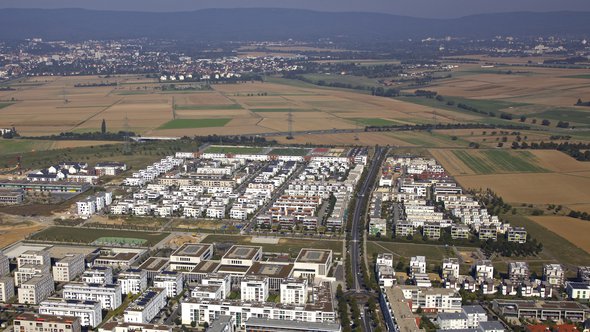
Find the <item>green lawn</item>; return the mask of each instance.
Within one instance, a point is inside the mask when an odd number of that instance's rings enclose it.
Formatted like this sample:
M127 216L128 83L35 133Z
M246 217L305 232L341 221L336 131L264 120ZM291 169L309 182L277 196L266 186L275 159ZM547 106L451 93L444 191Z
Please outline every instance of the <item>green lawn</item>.
M433 98L419 97L397 97L396 99L421 105L468 114L475 115L487 116L485 115L459 108L457 104L461 103L475 108L482 112L491 112L495 113L498 119L502 112L511 113L510 108L529 106L531 104L522 103L518 103L500 100L486 100L470 99L452 96L443 96L445 101L439 101ZM454 107L446 104L450 101L454 101Z
M173 107L177 110L230 110L243 109L242 105L236 104L228 104L224 105L223 104L219 105L176 105Z
M577 75L563 76L563 78L569 78L586 79L590 79L590 74L584 74L580 75Z
M328 240L324 239L320 241L318 240L284 238L280 239L278 244L252 243L250 236L240 236L224 235L210 234L200 242L207 243L228 243L242 245L262 246L264 252L287 253L291 255L291 257L296 257L300 250L304 248L327 249L332 250L335 254L340 255L342 251L342 241L338 240Z
M197 128L220 127L225 126L232 118L212 118L210 119L178 119L172 120L162 125L157 129L174 129Z
M489 174L501 172L509 173L524 172L546 172L546 170L536 165L534 157L529 151L519 151L517 152L501 150L482 150L475 152L467 150L453 150L453 154L478 174Z
M272 149L269 153L270 155L289 156L304 156L308 154L309 153L309 149L289 148L274 148L276 149Z
M13 105L15 103L12 103L0 102L0 109Z
M364 125L371 126L384 126L395 125L399 125L400 123L395 121L386 119L378 118L352 118L349 120L357 122Z
M208 148L207 148L205 152L208 153L222 153L243 154L258 154L262 152L264 148L256 147L252 147L232 146L212 146Z
M165 238L170 233L151 232L131 231L104 229L93 229L73 227L65 227L55 226L46 229L32 236L31 239L44 241L75 242L89 244L100 238L111 237L141 239L146 240L145 244L150 246L156 244Z
M282 108L254 108L249 110L256 113L279 112L285 112L283 113L290 112L294 112L292 113L301 112L315 112L315 110L311 109L302 109Z
M52 147L53 141L32 140L10 139L0 139L0 155L14 154L25 153L35 151L43 151L48 149ZM0 160L0 164L2 163Z

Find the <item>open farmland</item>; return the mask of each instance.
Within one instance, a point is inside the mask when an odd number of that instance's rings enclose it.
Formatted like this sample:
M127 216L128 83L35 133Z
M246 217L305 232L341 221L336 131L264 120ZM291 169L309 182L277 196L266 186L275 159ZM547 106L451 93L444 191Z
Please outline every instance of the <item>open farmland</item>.
M564 216L536 216L528 218L540 225L557 234L590 254L590 241L588 241L588 236L590 236L590 222L584 220L576 219Z
M545 172L545 169L537 165L538 161L534 155L528 151L485 150L432 150L431 152L443 165L452 175L471 174L488 174L507 173L530 172Z
M228 118L220 118L218 119L178 119L172 120L159 127L159 129L171 129L194 128L220 127L224 126L232 119Z

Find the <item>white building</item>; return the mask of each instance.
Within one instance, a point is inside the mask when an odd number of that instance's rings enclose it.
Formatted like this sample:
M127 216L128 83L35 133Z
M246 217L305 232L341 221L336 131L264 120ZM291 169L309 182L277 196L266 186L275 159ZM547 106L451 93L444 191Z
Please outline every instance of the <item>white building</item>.
M98 301L101 303L101 307L106 310L114 310L122 304L122 297L120 285L114 284L94 284L74 283L70 283L63 286L63 298L65 299Z
M308 289L308 283L307 279L286 279L281 282L280 287L280 302L284 304L297 304L301 305L307 303Z
M222 300L228 297L231 291L231 276L227 274L224 275L220 274L209 274L203 277L201 281L202 285L216 286L220 286L222 294Z
M466 315L467 319L467 328L475 329L479 327L480 323L488 320L487 311L480 305L464 305L462 308L462 312Z
M20 287L21 284L29 280L33 277L37 275L46 274L50 274L50 266L46 265L39 265L27 264L23 265L14 272L14 282L16 287Z
M50 266L51 264L50 255L48 249L44 249L39 251L31 250L26 251L20 255L17 259L17 267L19 268L24 265L45 265Z
M240 288L241 294L241 300L244 301L265 302L269 295L269 281L268 277L256 276L247 276L242 279Z
M184 279L182 273L174 271L163 271L153 277L153 283L154 287L161 288L165 290L165 296L169 298L174 297L181 293L183 286Z
M412 276L415 274L422 274L426 273L426 260L425 256L412 256L410 262L410 275Z
M479 260L476 264L474 270L474 276L477 280L479 283L484 282L484 281L489 279L493 279L494 275L494 268L491 261L489 260Z
M170 269L174 271L190 271L195 267L201 262L205 260L209 260L213 255L213 246L210 244L185 244L178 249L170 256Z
M262 257L262 246L250 246L234 245L224 254L221 260L221 265L246 266L251 266L255 261L259 261Z
M586 283L578 282L567 282L566 285L566 292L568 296L568 298L575 300L590 300L590 284Z
M84 200L76 202L77 208L77 213L79 216L86 217L90 216L96 213L97 211L96 200L92 198L88 198Z
M460 267L459 260L456 258L444 258L442 264L442 277L444 278L448 278L452 277L457 278L459 277L459 273Z
M436 318L435 323L439 326L440 330L463 330L467 329L467 316L462 312L452 313L440 312Z
M9 260L7 256L0 252L0 277L6 275L10 273L10 269Z
M0 278L0 302L1 302L5 303L15 295L15 291L14 280L9 276L5 276Z
M462 299L455 289L433 288L426 288L415 286L401 285L400 287L406 300L411 300L411 309L415 312L419 307L425 312L461 312L461 307Z
M545 264L543 267L543 280L553 287L559 287L564 285L565 279L565 273L563 267L559 264Z
M93 266L85 271L82 276L82 282L89 284L113 284L113 272L111 266Z
M91 301L67 300L55 298L51 298L40 303L39 309L39 313L56 316L71 316L80 318L80 322L82 326L95 327L99 325L103 319L102 315L101 302Z
M32 278L22 284L18 290L18 297L19 303L28 304L37 304L42 301L49 297L50 294L55 290L53 278L50 274L42 274L40 275L36 275Z
M83 273L85 268L85 260L84 255L80 254L74 254L70 255L67 255L56 263L53 267L53 277L56 282L69 282Z
M295 278L307 278L313 280L314 278L323 279L327 277L329 273L332 264L333 254L331 250L310 249L306 248L300 251L294 263L292 276Z
M379 253L377 257L376 265L381 266L388 266L393 268L393 264L394 260L393 258L393 254L389 253Z
M142 292L146 289L148 284L147 271L139 269L128 269L118 274L117 283L121 286L121 290L122 294L138 294Z
M166 305L166 290L159 288L149 288L138 298L130 304L124 312L124 322L131 323L150 323L154 318Z

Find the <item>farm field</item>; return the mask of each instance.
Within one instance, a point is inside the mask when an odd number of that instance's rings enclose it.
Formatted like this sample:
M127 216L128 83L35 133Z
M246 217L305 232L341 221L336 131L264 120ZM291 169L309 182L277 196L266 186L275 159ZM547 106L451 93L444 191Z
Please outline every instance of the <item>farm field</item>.
M146 241L144 244L148 246L153 246L169 235L169 233L130 231L119 230L99 229L93 229L73 227L65 227L55 226L46 229L38 233L31 237L32 240L48 241L69 242L91 243L100 238L106 238L110 237L115 238L124 238L141 239Z
M228 118L221 118L219 119L178 119L172 120L159 127L159 129L172 129L195 128L221 127L226 125L232 119Z
M590 254L590 241L588 241L588 236L590 236L590 222L584 220L572 218L564 216L534 216L529 218L543 227L557 234L583 250Z
M336 145L362 145L373 146L377 144L379 145L402 146L417 146L393 137L386 133L372 132L363 132L361 133L349 133L327 134L313 134L295 135L293 139L289 140L284 136L273 137L273 139L282 144L313 144Z
M432 149L431 153L443 166L451 175L480 174L516 173L521 172L546 172L545 169L537 165L539 161L532 152L526 151L490 150L454 150Z
M281 155L304 156L308 154L310 150L308 149L285 148L273 148L269 153L269 154L274 155Z

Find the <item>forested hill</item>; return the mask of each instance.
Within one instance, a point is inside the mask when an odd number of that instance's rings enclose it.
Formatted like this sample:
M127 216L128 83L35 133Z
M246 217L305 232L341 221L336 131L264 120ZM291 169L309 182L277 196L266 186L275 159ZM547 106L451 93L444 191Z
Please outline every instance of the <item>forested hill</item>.
M155 13L151 12L98 11L77 9L0 9L0 40L10 40L39 37L49 40L74 40L135 38L140 37L206 41L281 40L290 38L301 40L313 40L336 37L363 40L384 40L448 36L473 37L490 37L498 35L526 36L553 35L585 36L590 33L590 13L559 12L541 13L524 12L476 15L453 19L429 19L374 13L341 13L286 9L212 9L184 12Z

